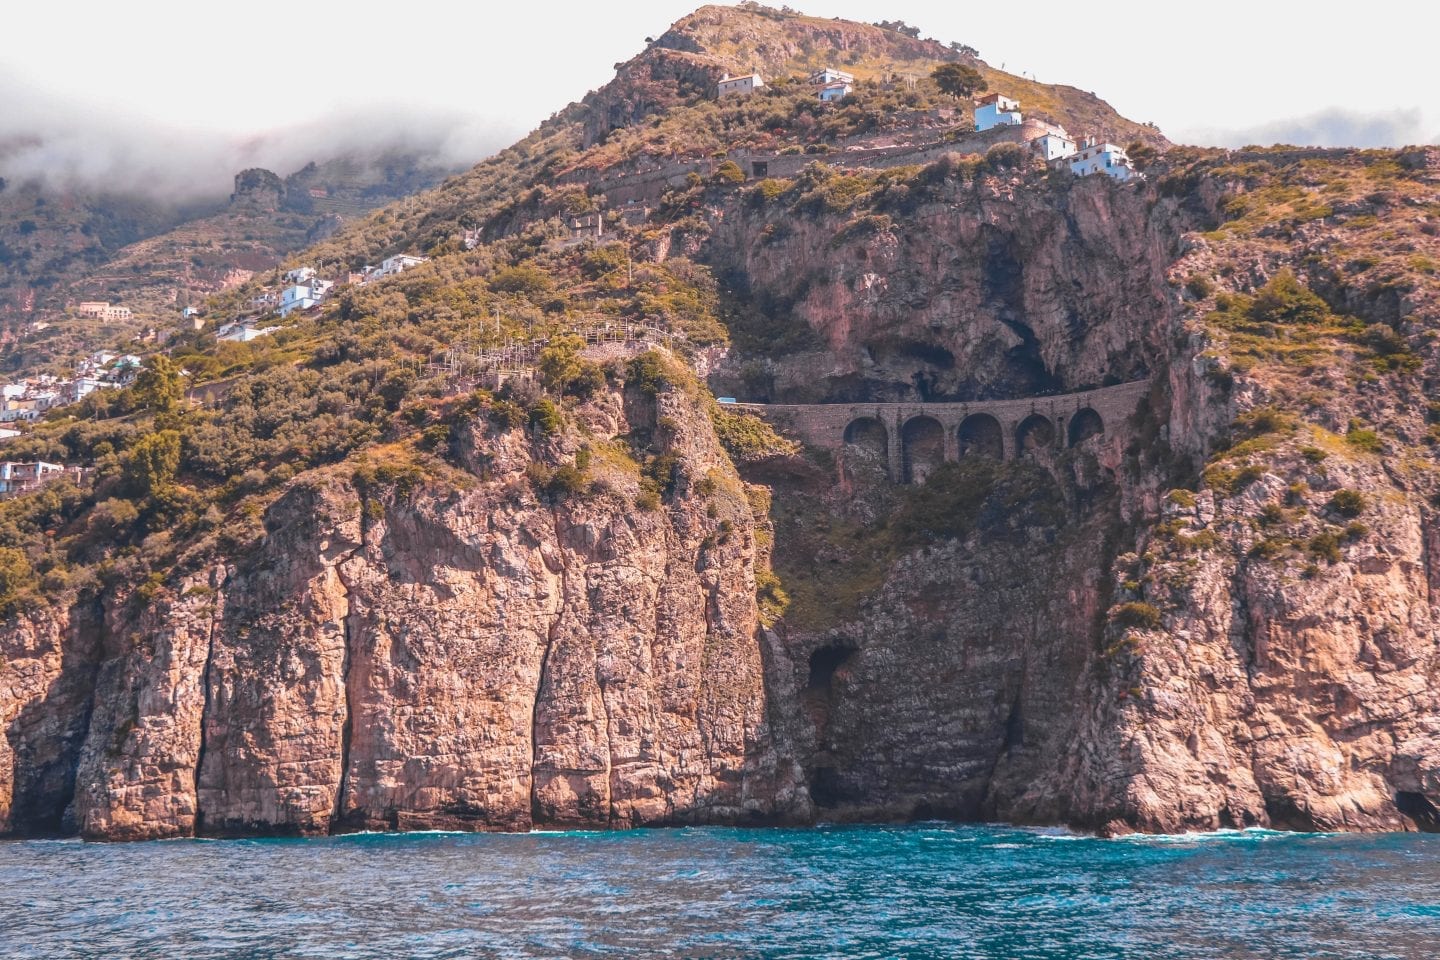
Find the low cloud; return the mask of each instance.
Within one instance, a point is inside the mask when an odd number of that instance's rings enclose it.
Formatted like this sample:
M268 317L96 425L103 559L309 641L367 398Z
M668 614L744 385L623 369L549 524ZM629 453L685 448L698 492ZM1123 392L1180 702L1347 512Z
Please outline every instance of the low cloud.
M265 167L285 176L311 162L346 156L371 157L390 152L410 153L442 167L460 169L474 164L515 138L517 132L478 117L401 105L375 107L345 115L330 115L267 130L231 133L195 131L146 119L98 113L92 108L34 92L9 75L0 75L0 176L14 183L40 181L49 186L134 193L177 201L224 198L231 191L233 174L248 167Z
M1183 142L1226 147L1281 144L1329 147L1397 147L1422 143L1440 143L1440 136L1424 134L1425 121L1421 110L1412 108L1383 112L1358 112L1339 109L1330 109L1306 116L1281 120L1253 127L1237 129L1197 128L1179 131L1177 137Z

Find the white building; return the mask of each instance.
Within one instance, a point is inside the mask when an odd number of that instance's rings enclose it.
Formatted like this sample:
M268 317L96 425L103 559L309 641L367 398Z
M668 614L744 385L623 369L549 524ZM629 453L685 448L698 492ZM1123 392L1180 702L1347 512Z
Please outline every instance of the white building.
M288 316L292 311L307 309L319 304L333 286L333 282L318 279L304 285L295 285L287 288L282 292L280 304L276 311L282 316Z
M270 334L281 328L274 326L261 328L250 326L242 322L233 322L220 327L217 333L217 339L222 341L246 343Z
M765 87L764 79L757 73L732 78L727 72L718 83L718 96L722 98L735 95L748 95Z
M70 382L65 392L65 402L78 402L91 393L101 389L115 388L117 385L109 380L91 376L81 376Z
M400 254L385 259L379 267L369 274L367 279L374 280L399 274L406 270L427 262L428 258L405 254Z
M39 419L42 411L38 409L35 399L17 398L4 400L0 405L0 422L33 421Z
M288 283L295 284L302 284L316 276L316 269L309 267L298 267L285 273L284 278Z
M828 67L811 75L808 81L813 86L825 86L832 83L841 82L854 85L855 77L846 72Z
M40 461L28 462L0 461L0 496L13 496L36 488L66 472L66 468L62 465Z
M844 81L832 81L820 87L818 91L818 98L823 102L829 103L838 101L849 95L853 90L852 83Z
M974 111L975 126L977 131L984 131L998 126L1009 125L1019 125L1022 121L1019 102L997 93L983 97Z
M1077 151L1076 142L1063 133L1050 132L1042 135L1029 142L1046 163L1074 156Z
M1085 176L1097 173L1103 173L1122 181L1138 176L1130 159L1123 148L1113 143L1086 140L1081 142L1077 153L1070 158L1070 169L1076 176Z

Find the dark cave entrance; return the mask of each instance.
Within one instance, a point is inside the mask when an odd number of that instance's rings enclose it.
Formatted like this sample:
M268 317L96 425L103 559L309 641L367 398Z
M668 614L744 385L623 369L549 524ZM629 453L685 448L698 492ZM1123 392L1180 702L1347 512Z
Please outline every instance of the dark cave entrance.
M829 645L817 649L811 654L809 662L809 675L806 690L826 694L831 693L836 672L850 660L858 650L852 645Z
M1421 792L1400 791L1395 794L1395 803L1398 810L1414 822L1418 830L1429 833L1440 833L1440 808Z

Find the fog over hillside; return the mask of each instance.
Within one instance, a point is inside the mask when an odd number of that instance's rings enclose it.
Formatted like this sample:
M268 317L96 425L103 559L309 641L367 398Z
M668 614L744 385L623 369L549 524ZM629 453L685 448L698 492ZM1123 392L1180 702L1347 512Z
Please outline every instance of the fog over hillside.
M52 188L77 187L146 195L180 201L220 198L229 193L235 172L259 165L285 175L311 162L343 156L377 157L390 152L409 154L442 167L467 168L524 131L446 109L409 105L376 105L308 120L292 115L279 117L275 126L246 135L228 134L154 120L139 113L116 113L39 92L7 73L0 73L0 176L15 184L39 180Z
M1440 143L1440 132L1426 127L1427 119L1419 108L1369 112L1361 112L1332 108L1308 115L1242 128L1216 128L1201 126L1182 128L1178 135L1182 141L1208 145L1239 147L1253 144L1268 145L1277 143L1324 147L1394 147L1422 143Z

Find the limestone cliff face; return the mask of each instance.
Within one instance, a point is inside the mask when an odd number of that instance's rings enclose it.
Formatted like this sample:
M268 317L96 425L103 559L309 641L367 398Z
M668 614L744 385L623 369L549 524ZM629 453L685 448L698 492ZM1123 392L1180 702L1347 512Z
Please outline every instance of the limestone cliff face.
M875 211L814 215L746 202L717 207L706 255L750 299L814 338L809 351L734 352L718 388L780 401L969 399L1070 389L1146 376L1154 387L1141 417L1084 454L1048 460L1061 517L1018 506L1009 520L898 558L852 612L793 616L771 638L782 670L774 679L821 815L859 818L949 815L1070 824L1111 832L1262 826L1289 829L1435 829L1440 823L1440 713L1434 471L1420 445L1434 360L1434 285L1413 285L1399 301L1385 285L1355 286L1315 276L1334 304L1408 335L1423 366L1416 377L1346 374L1346 348L1296 381L1293 371L1224 369L1229 348L1204 332L1183 282L1197 274L1252 291L1285 267L1325 261L1344 232L1311 226L1291 246L1207 241L1224 189L1201 182L1183 209L1152 189L1119 189L1104 180L1040 188L984 176L920 205L903 220L847 230ZM839 517L871 530L884 524L889 494L867 483L860 446L840 454L840 487L772 470L780 512ZM865 576L865 536L837 524L837 536L797 540L794 528L777 530L777 569L796 578ZM1237 414L1279 404L1304 414L1219 464L1239 479L1196 482L1199 469L1226 444ZM1337 437L1356 416L1398 438L1369 453ZM1163 496L1169 486L1199 486L1192 506Z
M117 598L97 624L77 610L67 619L25 621L5 633L6 729L4 828L19 831L59 829L62 813L85 836L112 840L195 835L308 834L363 828L523 829L545 825L602 827L801 818L809 812L797 769L771 736L757 631L754 522L742 488L695 401L676 391L652 399L607 395L575 414L599 438L641 427L658 431L679 464L674 494L655 511L634 508L638 477L622 466L600 471L601 492L554 501L536 494L526 466L573 456L581 443L574 432L539 441L480 421L464 429L457 445L468 474L399 491L364 486L336 471L296 479L265 515L267 534L252 554L185 580L149 603ZM87 666L71 679L62 660L79 657Z
M1175 302L1165 274L1180 241L1173 209L1099 179L1039 188L1014 176L984 176L968 181L950 181L923 202L896 200L887 213L798 214L778 205L737 204L717 226L710 245L717 268L742 279L753 301L816 333L814 350L766 360L766 392L774 402L809 402L840 399L961 399L1024 397L1144 378L1164 363Z
M1258 536L1251 520L1268 503L1281 502L1287 488L1282 468L1251 485L1242 496L1219 502L1204 494L1194 508L1170 507L1170 513L1195 533L1215 531L1235 545L1192 562L1154 561L1150 573L1173 602L1162 621L1125 634L1115 626L1085 672L1074 748L1051 777L1026 785L1015 803L1019 817L1044 821L1059 815L1098 829L1172 831L1252 826L1313 830L1436 829L1440 776L1440 699L1435 682L1440 663L1436 615L1435 526L1429 511L1392 492L1367 512L1368 535L1344 547L1337 563L1308 569L1254 555ZM1329 470L1311 489L1394 490L1376 463ZM1118 565L1126 578L1144 564L1132 553ZM1311 499L1310 509L1324 513L1324 493Z

